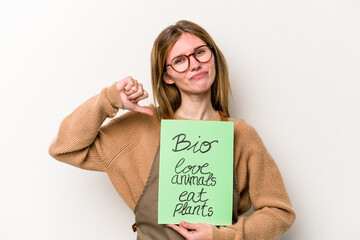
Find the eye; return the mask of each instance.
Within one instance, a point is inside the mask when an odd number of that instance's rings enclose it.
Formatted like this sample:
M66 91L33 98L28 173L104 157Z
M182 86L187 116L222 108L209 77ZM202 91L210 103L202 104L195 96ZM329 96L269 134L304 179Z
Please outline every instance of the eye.
M174 64L177 64L182 62L182 59L175 59Z
M197 55L195 56L200 56L205 53L205 50L204 49L200 49L198 50L197 50L195 54Z
M176 58L172 61L172 65L176 65L181 64L185 62L185 58L187 57L181 56Z

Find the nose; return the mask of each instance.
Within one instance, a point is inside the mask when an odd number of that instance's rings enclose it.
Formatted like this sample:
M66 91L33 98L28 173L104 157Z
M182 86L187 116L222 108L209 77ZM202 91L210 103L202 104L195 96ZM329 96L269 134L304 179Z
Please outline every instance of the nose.
M201 63L197 61L193 55L189 56L189 67L191 71L198 70L200 67L201 69Z

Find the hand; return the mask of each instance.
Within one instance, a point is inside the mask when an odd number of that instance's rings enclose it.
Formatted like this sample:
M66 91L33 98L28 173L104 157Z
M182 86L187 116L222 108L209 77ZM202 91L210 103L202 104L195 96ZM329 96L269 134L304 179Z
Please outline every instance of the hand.
M180 226L179 226L172 224L168 224L167 226L173 229L183 236L186 240L212 240L212 225L201 223L194 224L181 221L180 222Z
M150 115L153 115L153 112L149 108L143 107L139 105L138 104L139 101L147 98L148 97L148 93L143 89L143 85L136 80L129 76L117 82L116 86L120 93L121 101L122 99L123 106L125 109Z

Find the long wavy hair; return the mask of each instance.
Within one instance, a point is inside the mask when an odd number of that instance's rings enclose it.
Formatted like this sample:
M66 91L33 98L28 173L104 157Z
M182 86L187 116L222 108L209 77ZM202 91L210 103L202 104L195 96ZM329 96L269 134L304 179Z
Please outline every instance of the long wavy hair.
M211 46L215 59L216 76L211 88L211 102L214 109L222 112L229 117L228 104L228 96L231 92L230 87L229 77L227 64L222 53L210 35L200 26L190 21L184 20L180 20L175 25L171 25L166 28L159 34L154 43L151 54L151 81L155 105L156 107L158 102L158 109L157 114L160 119L173 117L174 113L181 103L181 96L179 91L175 84L167 84L164 80L166 58L171 49L184 32L197 36L207 44Z

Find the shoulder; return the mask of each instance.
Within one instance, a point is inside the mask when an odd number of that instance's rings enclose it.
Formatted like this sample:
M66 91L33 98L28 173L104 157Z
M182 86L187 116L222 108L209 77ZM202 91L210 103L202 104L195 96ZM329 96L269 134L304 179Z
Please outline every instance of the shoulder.
M255 128L243 118L236 120L232 118L229 118L229 121L233 121L234 123L234 132L235 144L239 144L243 145L245 144L249 146L254 145L262 144L262 140L261 140L260 136Z
M254 127L243 118L241 118L237 120L233 118L229 118L229 121L233 121L234 123L234 128L235 134L240 135L243 137L249 137L250 135L257 134L257 133Z

